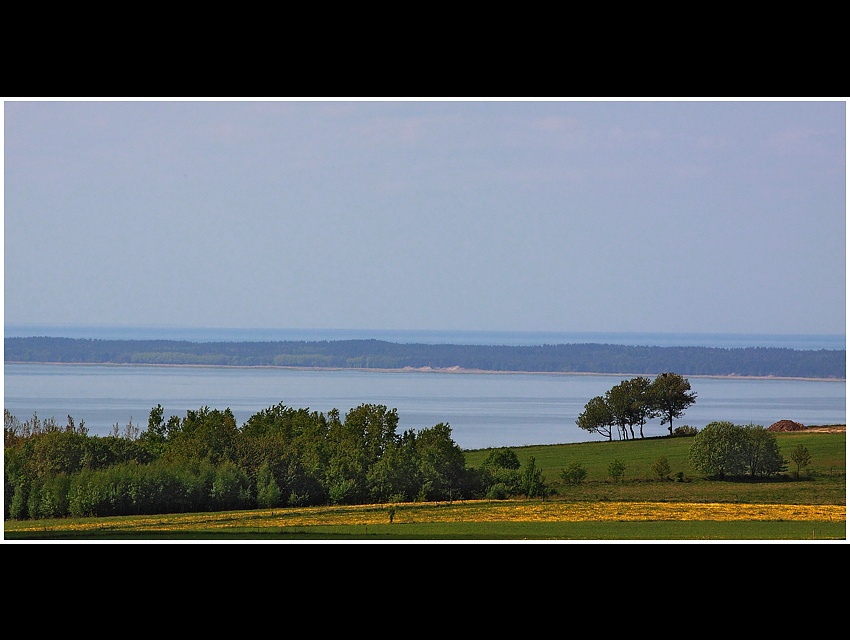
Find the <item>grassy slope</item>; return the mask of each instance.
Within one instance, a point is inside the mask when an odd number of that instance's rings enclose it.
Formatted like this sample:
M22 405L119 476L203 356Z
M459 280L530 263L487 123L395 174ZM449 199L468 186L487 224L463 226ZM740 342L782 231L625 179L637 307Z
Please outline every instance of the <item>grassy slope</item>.
M703 479L688 461L688 451L693 439L689 437L640 439L629 441L595 442L521 447L513 448L523 466L529 457L534 456L536 465L542 469L547 485L554 489L556 499L593 500L719 502L745 502L807 504L846 504L846 433L832 433L778 432L776 438L786 460L799 443L808 448L812 459L805 471L811 479L798 482L777 481L751 482L717 482ZM662 456L667 457L674 479L679 471L683 472L684 482L660 482L652 473L652 464ZM589 471L585 482L578 486L565 484L559 473L571 463L580 463ZM613 483L608 475L608 467L617 458L626 464L625 476L620 483ZM467 465L478 468L489 453L489 449L466 452ZM788 476L796 468L789 463Z
M210 540L215 541L358 540L703 540L846 540L846 521L843 508L838 519L775 518L748 521L682 520L553 522L517 521L492 516L505 502L447 505L423 504L399 505L394 524L388 521L387 505L311 509L307 517L316 518L316 511L324 511L323 520L294 521L305 510L283 509L213 514L177 514L170 516L5 522L5 540ZM813 459L801 481L721 482L704 480L689 464L687 453L693 438L656 438L643 440L546 445L514 448L523 465L531 455L556 493L546 501L509 502L518 511L548 509L555 502L569 505L618 504L622 502L685 503L727 503L741 507L763 505L846 505L846 433L777 433L780 448L786 458L799 443L808 448ZM558 473L573 462L581 462L590 472L581 486L565 485ZM668 459L672 476L682 470L684 482L652 479L651 465L662 455ZM607 476L607 467L616 458L627 464L624 481L614 484ZM479 466L490 450L466 451L468 466Z

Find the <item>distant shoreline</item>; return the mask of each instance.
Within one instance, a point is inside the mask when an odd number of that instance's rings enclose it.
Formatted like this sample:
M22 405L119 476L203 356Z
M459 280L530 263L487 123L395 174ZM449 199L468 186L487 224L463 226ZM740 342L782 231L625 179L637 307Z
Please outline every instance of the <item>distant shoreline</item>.
M488 346L536 346L562 344L584 344L588 343L633 346L685 347L690 346L725 348L771 347L810 350L844 350L846 346L845 334L808 334L678 332L526 331L489 330L368 329L241 328L113 326L107 325L72 325L16 324L4 324L4 338L43 336L105 340L157 340L201 342L333 341L374 339L403 344L443 344Z
M461 374L520 375L578 376L638 377L637 376L651 377L659 374L631 373L570 372L550 371L515 371L472 369L457 367L440 368L428 367L377 368L357 367L317 367L303 366L188 364L124 363L96 362L46 362L24 361L4 361L4 364L26 365L71 366L142 367L188 368L193 369L262 369L292 371L341 371L387 373L416 373ZM738 380L773 380L837 382L846 382L846 378L812 377L798 377L735 375L680 374L688 378Z
M640 346L589 343L530 346L439 344L412 344L373 340L258 342L221 342L201 343L167 340L100 340L69 338L4 338L4 362L180 365L352 370L515 373L551 373L633 375L656 375L660 372L675 372L682 375L815 379L846 379L846 350L800 350L772 347L750 347L728 348L687 346L680 347Z

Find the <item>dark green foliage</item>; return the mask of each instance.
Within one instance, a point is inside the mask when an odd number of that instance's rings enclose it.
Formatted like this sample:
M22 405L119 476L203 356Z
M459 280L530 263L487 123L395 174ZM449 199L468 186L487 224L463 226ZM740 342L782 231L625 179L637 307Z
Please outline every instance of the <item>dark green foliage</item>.
M515 451L511 448L502 447L491 450L482 465L479 479L483 487L486 496L490 499L505 499L523 493L522 477L520 472L521 464Z
M27 502L27 509L28 517L34 519L62 517L68 513L68 491L70 484L70 477L63 473L57 475L40 478L36 478L31 484Z
M222 411L205 406L196 411L188 410L176 431L169 432L167 446L163 456L171 461L206 460L215 465L225 461L236 461L239 432L232 411L228 408Z
M798 444L797 446L790 455L790 459L797 465L794 473L795 478L799 478L801 470L807 466L808 466L811 460L811 456L808 449L803 444Z
M504 500L514 495L515 486L510 486L500 482L496 482L496 483L489 485L486 490L485 497L490 500Z
M133 429L116 429L108 438L89 437L70 419L64 431L52 420L40 421L37 416L23 424L7 412L4 475L5 517L17 519L73 516L77 517L232 510L261 507L457 499L483 496L484 485L477 470L467 468L464 453L452 439L450 425L442 423L422 430L397 433L398 413L382 405L363 404L348 411L344 420L335 408L326 415L279 404L253 415L240 430L230 410L204 408L165 420L161 405L152 408L147 430L140 435ZM519 460L502 451L501 462L516 467L512 471L519 479Z
M678 427L673 430L672 435L675 437L682 437L693 436L698 433L698 428L688 425L683 425Z
M695 468L709 477L720 479L742 476L748 474L754 478L764 478L780 473L786 469L787 461L782 457L775 434L759 425L738 426L728 421L710 423L696 435L689 451L689 460Z
M576 425L581 429L593 433L597 433L611 440L613 437L613 428L616 424L613 412L611 408L608 404L605 397L601 396L595 396L585 405L584 409L579 415L576 421Z
M71 478L68 502L69 515L76 517L93 516L134 515L246 509L255 505L248 491L248 480L244 473L228 460L217 467L203 460L180 464L160 461L147 465L127 463L96 471L85 470Z
M726 421L716 421L709 424L695 436L689 451L689 459L694 468L707 476L723 479L728 476L742 475L746 467L743 451L744 432L732 422Z
M665 421L670 423L669 432L673 434L672 423L673 417L680 417L686 408L695 402L696 394L689 391L690 383L680 375L671 372L658 375L654 381L642 376L624 380L611 388L602 396L594 397L588 402L576 421L578 427L589 432L596 432L612 441L615 428L620 440L636 439L635 426L639 426L639 437L644 438L643 427L648 419L658 416L663 416Z
M472 483L463 451L451 438L451 427L445 423L439 423L433 427L424 429L419 432L416 439L416 447L419 458L419 469L422 486L426 490L420 494L427 500L451 500L470 495Z
M545 480L543 476L542 469L536 466L536 460L534 456L528 458L522 473L520 490L522 495L528 498L545 497L547 492Z
M662 424L669 423L668 432L673 435L673 418L680 418L685 409L695 402L697 394L691 390L689 381L682 376L674 373L662 373L657 376L653 382L649 391L653 411L652 415L659 415L663 417Z
M640 425L640 437L643 437L643 426L648 418L652 417L657 414L654 404L654 397L650 393L652 383L645 377L639 376L621 382L607 391L604 400L619 431L620 439L635 439L634 425Z
M209 493L211 502L210 511L225 511L249 508L255 503L252 499L247 476L236 464L228 460L215 467L215 473Z
M613 460L608 468L608 475L612 478L614 482L620 482L625 474L626 466L624 462L618 459Z
M39 337L4 338L6 362L63 362L325 367L359 368L450 367L499 371L581 372L652 374L659 371L683 371L690 375L731 375L827 378L846 378L846 358L844 350L801 350L759 347L737 348L628 346L607 344L565 344L530 346L399 344L376 340L230 342L198 342L163 340L103 340Z
M671 472L671 468L669 462L665 456L661 456L653 463L651 467L653 474L662 480L668 478Z
M485 460L484 465L491 468L499 468L511 470L515 470L520 468L521 464L515 451L512 448L504 447L492 449Z
M770 477L786 470L787 462L781 454L775 434L769 431L762 426L751 424L742 427L745 435L743 443L743 453L748 473L752 476L757 478Z
M571 463L560 473L560 477L569 484L581 484L587 476L588 472L586 468L580 463Z

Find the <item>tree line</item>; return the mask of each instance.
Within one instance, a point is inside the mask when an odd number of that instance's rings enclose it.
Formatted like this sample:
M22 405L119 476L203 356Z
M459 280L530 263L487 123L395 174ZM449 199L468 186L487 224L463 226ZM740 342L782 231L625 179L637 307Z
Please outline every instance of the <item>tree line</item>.
M151 409L146 430L131 421L122 429L116 424L109 436L90 436L83 420L78 425L70 415L66 425L34 416L23 423L5 410L4 489L5 518L19 519L199 512L295 506L435 501L519 495L542 496L545 482L532 457L522 473L518 468L501 469L504 460L496 456L477 469L466 466L464 453L451 438L451 427L444 422L418 431L411 429L399 432L397 411L383 405L361 404L341 416L337 408L325 413L289 407L281 403L256 412L239 428L230 409L221 410L204 407L165 419L161 404Z
M198 342L167 340L109 340L50 337L4 338L5 362L109 363L120 364L171 364L221 366L267 366L392 369L432 367L442 369L455 367L491 371L630 374L653 375L661 371L679 371L686 375L736 375L844 379L846 370L845 350L799 350L769 347L735 348L632 346L605 344L563 344L530 346L427 344L402 344L376 340L223 342Z

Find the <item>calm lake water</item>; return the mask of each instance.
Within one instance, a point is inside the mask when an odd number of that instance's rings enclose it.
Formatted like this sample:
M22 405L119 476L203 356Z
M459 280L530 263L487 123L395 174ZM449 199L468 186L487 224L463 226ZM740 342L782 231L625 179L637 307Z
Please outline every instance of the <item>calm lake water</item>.
M476 373L337 371L202 367L4 364L4 407L23 422L36 413L42 419L53 417L63 426L70 414L78 424L83 419L90 435L107 435L116 423L122 428L130 421L145 429L151 408L161 403L166 418L205 406L215 409L231 408L240 427L252 414L279 403L326 413L335 407L343 417L348 410L366 402L398 409L399 431L427 428L442 422L451 425L453 439L462 449L594 441L603 438L578 429L574 422L589 400L631 376L542 374L482 374ZM700 428L713 421L726 420L739 424L759 424L766 427L784 418L807 424L846 424L846 386L844 381L732 379L688 377L698 399L673 426L687 424ZM663 435L667 429L655 418L643 428L646 436Z

